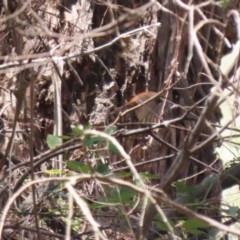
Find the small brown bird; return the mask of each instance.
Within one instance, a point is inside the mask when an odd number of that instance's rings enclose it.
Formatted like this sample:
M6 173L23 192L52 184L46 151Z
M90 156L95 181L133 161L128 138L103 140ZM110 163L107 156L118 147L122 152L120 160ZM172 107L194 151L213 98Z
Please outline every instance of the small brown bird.
M148 102L147 101L157 95L157 93L155 92L150 91L148 92L143 92L139 94L134 97L120 109L122 113L123 112L136 106L140 106L134 110L134 111L139 122L144 123L155 123L159 122L161 118L165 117L170 108L170 104L162 99L159 96Z

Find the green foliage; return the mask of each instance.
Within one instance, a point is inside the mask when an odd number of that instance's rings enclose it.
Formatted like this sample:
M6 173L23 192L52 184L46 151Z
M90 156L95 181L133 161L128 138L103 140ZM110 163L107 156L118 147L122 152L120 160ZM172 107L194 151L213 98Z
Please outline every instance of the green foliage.
M180 181L179 182L175 182L174 185L175 186L178 193L184 193L188 192L187 193L196 191L197 190L193 187L187 186L184 182Z
M144 181L146 178L146 180L150 180L159 179L159 176L158 176L154 174L145 173L141 173L139 174Z
M105 142L107 140L103 137L101 136L86 136L84 140L84 142L85 146L89 148L93 147L94 144L97 144ZM116 146L110 142L108 144L108 148L110 152L117 154L119 154L119 152ZM107 127L104 131L105 134L111 135L115 132L117 128L114 126L110 126L112 127ZM84 128L82 134L84 134L84 130L85 130Z
M113 188L110 192L110 199L113 201L111 202L120 203L126 204L132 201L134 196L136 195L134 191L128 188L124 187L117 187Z
M72 227L74 231L79 231L79 228L80 230L82 223L81 225L82 220L79 218L74 218L72 221Z
M62 141L62 139L60 137L50 134L47 136L47 143L50 149L53 149L61 145Z
M71 139L71 137L69 136L62 135L64 136L58 136L59 138L63 140L67 140Z
M101 174L104 175L105 175L110 173L108 169L108 165L103 163L100 161L98 161L97 164L96 168L96 172Z
M59 175L63 172L60 170L56 169L52 169L50 170L46 170L45 173L52 175Z
M67 161L67 167L71 170L80 173L88 174L93 172L93 170L90 165L82 162L74 161ZM104 164L100 161L98 161L96 167L95 172L99 173L103 175L109 174L110 173L108 169L108 165L106 164Z
M189 219L184 222L182 226L188 234L189 233L190 233L196 236L200 235L201 234L205 234L203 230L204 229L208 227L209 227L209 225L202 221L198 219L194 218L190 219Z
M133 176L134 175L130 172L121 172L123 173L118 173L114 175L118 178L128 178Z
M165 224L162 220L158 220L156 221L156 225L161 231L165 231L168 232L169 230L166 224L166 222ZM169 223L172 227L173 229L174 227L174 222L172 221L168 221Z
M90 209L95 210L93 209L98 209L105 208L107 203L106 201L102 202L94 202L89 205Z
M111 142L108 144L108 150L111 152L117 154L115 155L120 155L120 153L117 147Z
M83 129L79 128L80 127L76 127L72 129L73 133L73 134L75 137L79 137L83 135Z
M233 218L237 217L239 213L239 209L237 207L229 206L229 212L228 210L229 215L233 217Z
M195 198L194 198L192 193L194 193L197 189L194 187L188 186L183 182L178 181L180 182L175 182L174 185L177 191L177 196L180 196L185 199L186 202L191 203L195 203L199 201Z
M116 145L104 137L96 135L92 136L88 134L86 137L85 131L92 128L92 125L85 126L79 125L73 129L73 137L80 137L80 141L82 141L84 146L88 149L85 150L90 152L93 147L93 151L94 161L90 163L75 161L66 161L67 168L79 174L89 174L98 173L102 175L111 175L108 164L103 163L98 159L101 159L101 151L96 150L98 146L101 150L104 147L112 153L119 155L121 155ZM104 190L104 195L98 196L97 200L94 199L90 204L86 199L86 202L91 211L100 213L113 206L117 209L119 218L126 218L126 206L135 206L137 198L136 192L130 188L118 186L111 186L106 184L101 186ZM176 235L182 235L182 232L193 235L193 236L206 235L205 229L209 227L208 225L201 221L193 218L194 219L182 220L181 228L175 227L176 223L174 221L168 220ZM177 197L185 198L187 203L195 203L191 208L199 208L198 200L193 197L196 190L196 188L187 186L184 182L180 181L174 184ZM60 137L52 135L48 135L47 139L47 143L50 148L53 149L61 145L62 140L70 138L65 136ZM156 226L162 231L168 232L169 230L165 222L158 216L155 222ZM159 179L159 176L142 172L144 173L139 173L141 180L152 180ZM230 206L229 209L224 211L231 216L236 218L238 215L238 209ZM132 172L124 172L115 174L114 177L123 178L133 177ZM72 223L74 229L77 231L82 220L81 218L76 218ZM104 133L111 135L116 131L116 126L108 127L104 130ZM67 197L60 194L61 190L58 192L54 192L54 196L61 198L65 205L66 204L65 200ZM47 170L46 173L52 175L58 175L62 172L56 169L51 170ZM136 186L140 186L138 181L139 179L132 180ZM207 183L210 187L212 184L212 179L208 178ZM141 206L141 201L139 203Z
M115 132L117 131L117 127L115 126L110 126L112 127L107 127L104 132L109 135L111 135Z
M223 209L223 211L233 218L235 218L239 216L239 208L234 206L228 206L228 209Z
M83 136L85 130L87 130L92 129L92 125L88 125L82 126L84 125L79 125L77 126L72 129L73 133L73 134L75 137L79 137Z
M103 137L97 136L98 137L94 136L95 137L90 136L86 136L84 140L84 145L89 148L93 146L95 144L97 144L103 142L105 139Z
M229 4L229 0L222 0L221 3L222 8L226 9L227 8Z
M79 173L83 173L87 174L92 172L91 167L88 165L84 163L75 161L67 161L67 166L69 169Z

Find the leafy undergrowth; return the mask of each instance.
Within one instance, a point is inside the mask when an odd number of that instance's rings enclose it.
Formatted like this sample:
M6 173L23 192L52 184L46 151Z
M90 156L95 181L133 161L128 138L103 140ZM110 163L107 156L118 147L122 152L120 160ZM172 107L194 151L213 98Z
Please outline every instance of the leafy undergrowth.
M152 174L134 172L134 168L123 149L113 136L117 132L115 127L108 128L101 132L93 130L90 126L79 126L74 128L71 135L60 137L48 134L47 143L50 149L45 170L34 173L35 180L31 180L30 172L23 168L19 171L19 175L28 172L23 183L13 190L14 194L10 195L10 199L4 208L2 219L5 223L3 235L9 239L21 238L22 234L28 239L37 239L36 216L40 239L64 239L66 235L71 239L133 239L138 230L146 205L149 183L158 177ZM173 228L175 235L184 237L187 233L195 237L205 235L204 229L208 227L206 223L194 218L188 220L181 218L174 220L170 220L167 225L160 215L156 215L155 224L151 229L150 239L160 239L169 232L169 227ZM174 184L178 194L184 196L186 193L187 202L192 204L192 209L207 208L208 205L198 201L192 195L196 189L187 187L183 182ZM118 155L123 158L128 166L132 171L119 171L100 155L103 151ZM51 168L51 163L57 160L52 157L60 152L64 153L63 170ZM3 190L1 199L3 205L3 195L7 201L8 192ZM66 158L68 155L75 156L70 159ZM33 192L36 198L34 204ZM5 184L9 184L8 179ZM44 157L37 160L41 161Z

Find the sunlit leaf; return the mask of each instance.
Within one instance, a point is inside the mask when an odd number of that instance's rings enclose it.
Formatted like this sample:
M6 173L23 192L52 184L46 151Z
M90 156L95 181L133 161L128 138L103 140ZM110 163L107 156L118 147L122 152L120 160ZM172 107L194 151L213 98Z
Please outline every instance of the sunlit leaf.
M72 133L73 131L74 136L79 137L83 135L84 133L84 127L81 125L77 126L76 127L72 128Z
M54 169L50 170L46 170L45 173L52 175L58 175L62 173L62 171L58 169Z
M59 137L54 135L49 134L47 137L47 143L50 149L53 149L61 145L62 141L63 140Z
M227 211L230 216L234 217L234 218L238 216L238 208L233 206L229 206L229 207L228 211Z
M117 127L115 126L110 126L112 127L107 127L104 132L108 134L109 135L110 135L117 131Z
M68 136L62 135L64 136L58 136L60 139L65 140L69 140L71 138Z
M86 164L81 162L71 161L67 161L67 166L70 170L81 173L89 173L91 172L91 168L90 166Z

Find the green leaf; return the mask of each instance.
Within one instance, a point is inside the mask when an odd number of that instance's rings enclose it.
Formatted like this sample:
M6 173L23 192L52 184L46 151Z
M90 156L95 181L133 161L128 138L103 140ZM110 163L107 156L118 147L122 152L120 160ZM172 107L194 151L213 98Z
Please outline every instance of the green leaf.
M132 199L136 194L133 190L129 189L130 188L121 187L119 191L119 196L122 202L125 203L131 201Z
M144 173L140 173L140 176L144 179L150 179L148 180L153 179L159 179L159 176L152 174Z
M84 130L88 130L92 129L92 125L88 124L90 125L86 125L82 128L84 128Z
M121 155L117 147L113 144L111 143L113 142L109 142L108 147L109 151L118 155Z
M62 173L62 171L57 169L54 169L50 170L46 170L45 173L52 175L58 175Z
M84 127L82 125L78 125L80 126L77 126L72 129L74 136L79 137L83 135L84 133Z
M110 194L109 201L114 202L114 203L119 202L118 191L119 190L115 187L116 188L111 189Z
M208 239L211 240L216 239L220 239L220 238L223 233L221 230L215 228L211 228L208 232Z
M62 141L63 140L59 137L54 135L49 134L47 137L47 143L50 149L53 149L61 145Z
M184 227L186 231L195 235L198 235L203 233L204 232L198 229L199 228L206 228L210 226L206 223L198 219L194 218L187 220L183 223L183 229Z
M86 147L90 147L95 144L102 142L105 140L104 138L99 136L97 137L95 137L87 136L84 141L84 143Z
M110 126L112 127L108 127L103 131L107 134L110 135L117 131L117 127L115 126Z
M192 234L196 236L201 235L205 234L203 235L207 234L203 231L195 228L196 229L192 229L186 230L187 232Z
M164 221L158 220L160 221L156 221L156 224L159 229L163 231L169 231L168 227L167 227L166 223L162 222ZM174 227L174 223L171 221L169 221L169 224L173 227Z
M68 136L62 135L64 136L58 136L60 139L65 140L69 140L71 138Z
M109 174L108 165L103 163L99 161L97 163L96 172L100 173L104 175Z
M134 175L130 172L127 172L123 173L119 173L115 174L118 178L122 178L131 177Z
M182 193L186 193L187 191L187 193L195 191L196 189L193 188L195 187L187 186L184 182L178 181L180 182L175 182L174 184L175 188L176 186L177 192Z
M188 186L184 183L179 181L180 182L175 182L174 185L176 187L177 191L177 196L181 196L183 198L189 203L194 203L198 202L198 199L197 199L192 196L194 196L193 193L198 189L194 188L196 187Z
M84 142L86 147L90 147L95 144L102 142L106 140L104 137L98 136L88 136L86 137ZM112 133L116 131L116 127L115 126L109 127L103 131L109 135L113 134ZM117 151L114 147L110 147L116 153Z
M229 207L228 211L227 211L230 216L234 217L234 218L238 216L238 208L237 207L229 206Z
M99 203L96 202L92 203L89 205L90 209L97 209L102 208L106 208L106 205L103 203Z
M206 228L210 226L206 223L200 220L195 218L192 218L187 220L183 223L183 226L188 232L194 230L198 228Z
M227 8L229 4L229 0L222 0L221 3L222 8L225 9Z
M72 220L72 226L73 230L78 232L81 228L81 226L82 220L80 218L76 218Z
M86 164L81 162L71 161L67 161L67 166L70 170L81 173L89 173L91 172L91 168L90 166Z
M123 204L129 203L133 200L132 199L136 194L135 192L128 188L122 187L116 187L110 191L110 196L109 201L116 203L125 203Z

